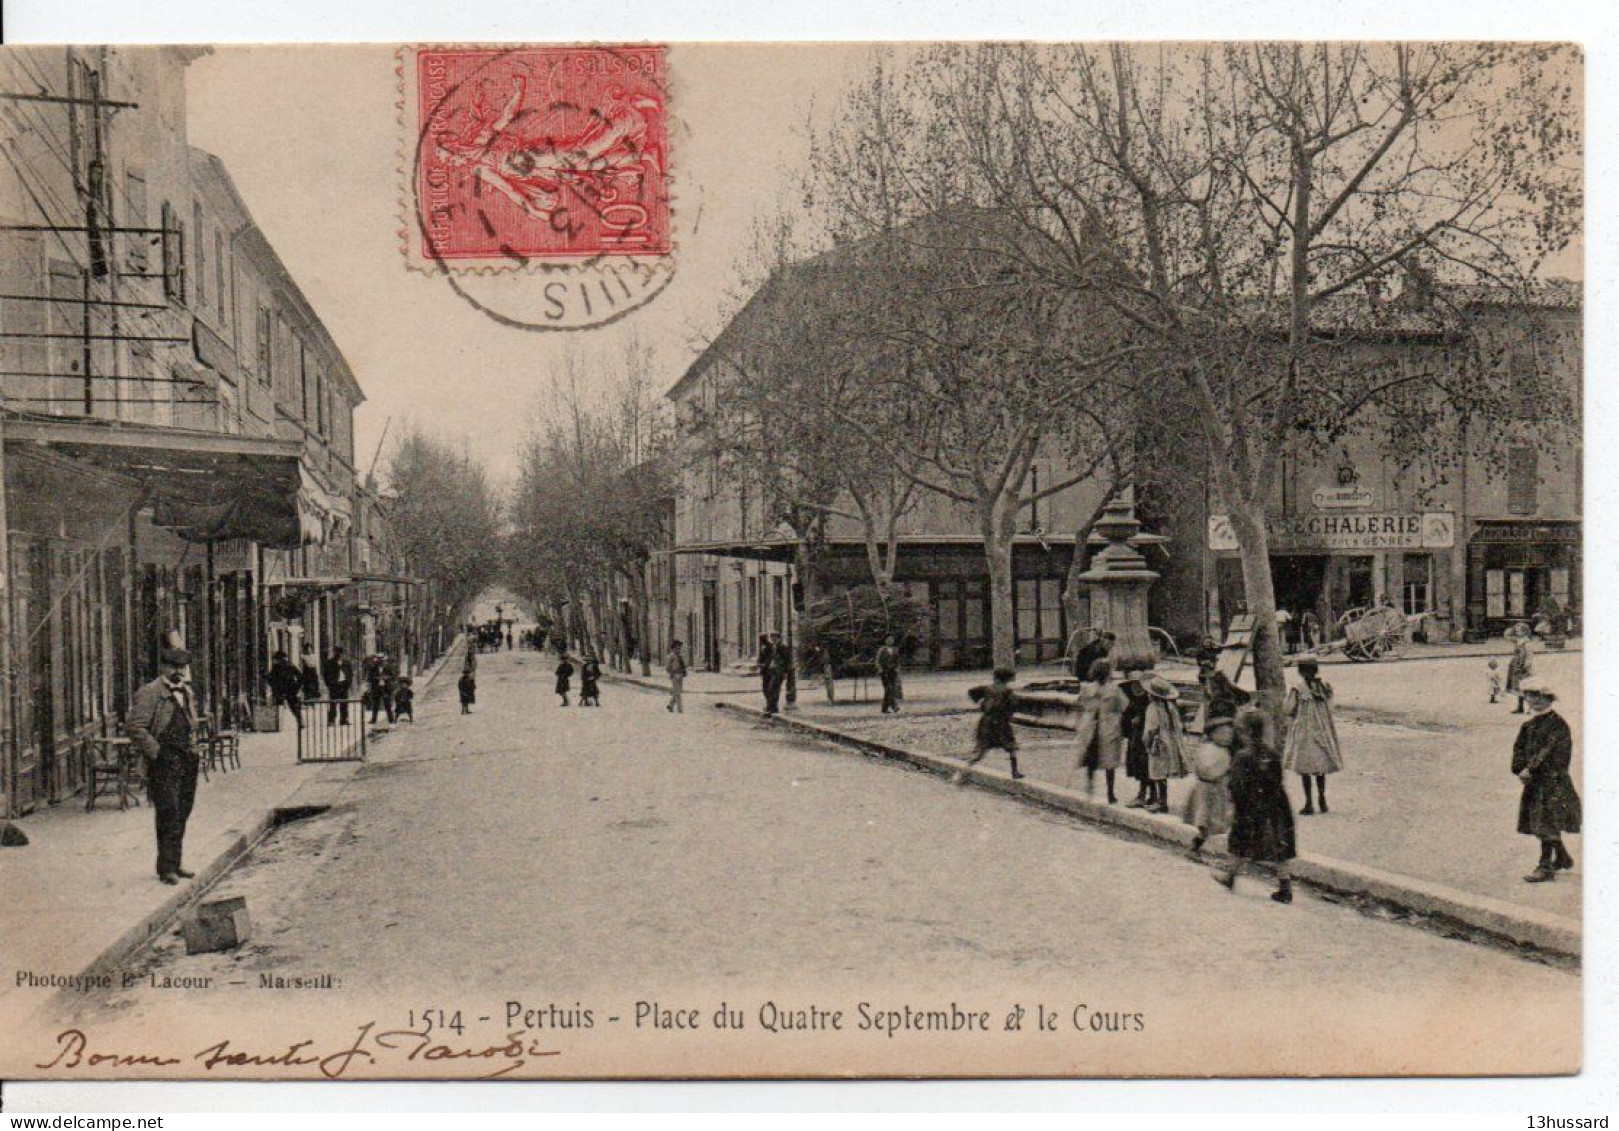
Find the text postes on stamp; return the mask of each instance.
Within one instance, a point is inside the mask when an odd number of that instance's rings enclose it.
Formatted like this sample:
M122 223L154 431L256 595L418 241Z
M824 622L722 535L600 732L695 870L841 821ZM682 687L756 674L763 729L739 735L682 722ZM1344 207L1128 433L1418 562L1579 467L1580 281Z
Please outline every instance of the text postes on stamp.
M663 46L632 47L536 47L513 49L418 49L415 54L417 122L421 133L415 192L421 221L417 241L424 256L448 265L582 259L600 256L665 255L671 250L667 170L668 154Z

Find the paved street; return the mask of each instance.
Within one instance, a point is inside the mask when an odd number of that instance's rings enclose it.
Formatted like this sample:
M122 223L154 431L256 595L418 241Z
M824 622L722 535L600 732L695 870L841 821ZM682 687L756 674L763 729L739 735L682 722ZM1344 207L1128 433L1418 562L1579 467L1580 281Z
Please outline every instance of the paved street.
M461 1009L487 1039L502 1036L509 1001L593 1010L593 1028L549 1033L560 1056L522 1071L559 1074L757 1071L1221 1072L1398 1072L1415 1057L1432 1072L1552 1071L1578 1066L1580 981L1576 974L1379 920L1302 894L1291 908L1275 905L1257 880L1229 895L1188 860L940 779L758 729L697 701L672 717L654 693L607 684L601 710L561 709L550 692L551 660L521 651L481 657L477 713L459 716L451 679L440 680L422 702L419 721L384 738L337 810L282 830L214 894L246 895L257 933L237 954L186 957L175 938L162 941L142 974L211 979L207 1023L185 999L141 983L88 1001L78 1020L112 1035L154 1031L154 1023L207 1039L226 1015L261 1033L286 1033L295 1014L317 1029L376 1017L404 1025L408 1009ZM853 1012L861 1000L886 1007L982 1004L999 1030L1014 1001L1058 1008L1062 1032L979 1036L759 1033L758 1006L769 999L781 1007L825 1004ZM701 1008L704 1033L655 1032L633 1026L636 1001ZM260 977L329 974L338 979L331 991L261 989ZM708 1018L722 1000L748 1014L743 1036L710 1032ZM1069 1022L1077 1005L1103 1027L1076 1035ZM742 1064L735 1041L755 1040Z

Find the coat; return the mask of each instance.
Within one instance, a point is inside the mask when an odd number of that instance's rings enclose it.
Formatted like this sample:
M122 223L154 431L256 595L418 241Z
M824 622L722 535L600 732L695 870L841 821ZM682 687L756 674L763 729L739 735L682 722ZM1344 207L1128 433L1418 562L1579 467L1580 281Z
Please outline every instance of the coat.
M1516 694L1520 689L1523 681L1532 674L1533 667L1529 640L1525 637L1520 637L1515 644L1513 653L1507 669L1506 682L1507 689Z
M688 674L688 663L682 651L671 650L668 654L665 665L667 673L672 677L683 677Z
M1172 701L1149 696L1143 727L1143 742L1146 748L1148 780L1162 781L1172 777L1183 777L1187 774L1185 736L1178 709Z
M1143 734L1146 710L1150 697L1136 684L1132 684L1123 689L1127 704L1121 719L1122 738L1125 751L1125 767L1127 775L1137 781L1148 781L1148 756Z
M470 705L475 703L476 681L474 674L469 671L464 671L458 682L460 700L462 704Z
M302 697L309 700L320 699L322 687L318 669L312 662L306 661L301 665L300 674Z
M1281 763L1271 748L1253 749L1242 743L1234 755L1227 781L1234 811L1227 845L1233 855L1255 861L1281 863L1292 859L1296 854L1295 824L1290 800L1283 783Z
M1123 754L1123 741L1122 719L1128 703L1124 693L1117 684L1110 681L1101 683L1082 683L1076 708L1076 743L1080 764L1096 769L1111 770L1119 767Z
M1323 681L1316 680L1288 690L1284 709L1289 722L1282 759L1284 769L1303 775L1325 775L1343 770L1343 761L1331 709L1332 687Z
M331 698L337 699L346 698L352 685L353 675L353 664L346 658L328 657L322 666L322 679Z
M1013 691L1005 685L992 684L971 688L968 695L979 704L981 713L975 731L975 746L980 751L996 748L1015 752L1017 744L1011 718L1017 706L1017 698Z
M1523 724L1514 743L1512 771L1515 775L1530 774L1523 785L1517 828L1520 833L1545 839L1554 839L1565 833L1579 833L1582 822L1582 806L1569 771L1573 749L1572 736L1566 721L1552 709L1533 716Z
M1195 778L1181 814L1185 823L1194 827L1205 837L1217 836L1230 831L1232 808L1228 785L1231 762L1231 751L1212 742L1204 741L1192 752L1192 768Z
M556 668L555 693L560 695L568 693L572 674L574 670L572 665L564 659Z
M275 694L282 697L289 697L301 694L303 684L299 671L287 660L277 660L272 665L265 680Z
M157 758L160 750L160 738L169 728L177 711L182 709L166 680L161 676L140 687L134 695L125 724L125 729L136 750L149 762ZM196 712L194 696L191 711Z

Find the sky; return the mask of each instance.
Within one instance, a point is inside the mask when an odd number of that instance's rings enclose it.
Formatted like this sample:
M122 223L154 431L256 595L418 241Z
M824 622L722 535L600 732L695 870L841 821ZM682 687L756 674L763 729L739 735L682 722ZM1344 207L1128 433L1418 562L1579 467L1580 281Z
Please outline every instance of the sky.
M222 46L191 65L187 78L189 139L222 159L246 204L342 350L368 398L356 415L356 459L362 473L412 425L466 444L502 482L514 475L521 446L553 382L570 363L590 383L622 359L631 338L652 350L657 388L671 386L741 298L739 263L745 261L756 219L789 192L807 156L805 116L812 106L834 105L844 84L870 53L864 45L829 46L812 52L765 45L673 46L670 55L677 273L667 288L646 306L613 325L568 333L532 333L502 326L467 305L443 280L407 270L399 239L403 175L395 48L385 46L295 47Z
M559 378L577 372L587 394L620 367L632 341L651 350L654 387L668 389L745 297L748 253L756 223L781 204L797 204L796 184L808 159L808 119L824 120L867 69L877 48L862 44L675 44L669 56L676 273L668 287L648 304L611 325L564 333L536 333L503 326L470 306L442 279L407 269L400 238L413 140L401 106L395 47L351 44L342 46L222 46L192 64L187 75L190 139L223 159L247 205L337 342L368 397L356 415L356 459L362 474L413 426L465 444L502 483L514 477L523 443ZM1580 276L1577 246L1552 264L1552 273Z

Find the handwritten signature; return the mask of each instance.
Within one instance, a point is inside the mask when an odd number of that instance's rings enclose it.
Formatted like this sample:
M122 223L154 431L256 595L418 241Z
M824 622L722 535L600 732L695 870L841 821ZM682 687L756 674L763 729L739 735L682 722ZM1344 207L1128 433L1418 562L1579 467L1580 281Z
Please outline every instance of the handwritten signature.
M493 1069L473 1078L495 1079L523 1069L533 1059L559 1056L561 1051L544 1048L524 1030L510 1031L503 1042L486 1045L448 1043L430 1036L429 1029L378 1029L375 1021L369 1021L359 1026L351 1043L331 1051L323 1051L312 1038L293 1042L278 1051L250 1050L223 1039L185 1057L154 1051L107 1051L92 1047L89 1036L82 1029L68 1028L56 1035L56 1057L34 1067L69 1071L89 1068L176 1067L193 1063L210 1072L220 1069L265 1067L312 1068L331 1080L377 1068L397 1059L413 1064L440 1064L460 1062L489 1066Z

